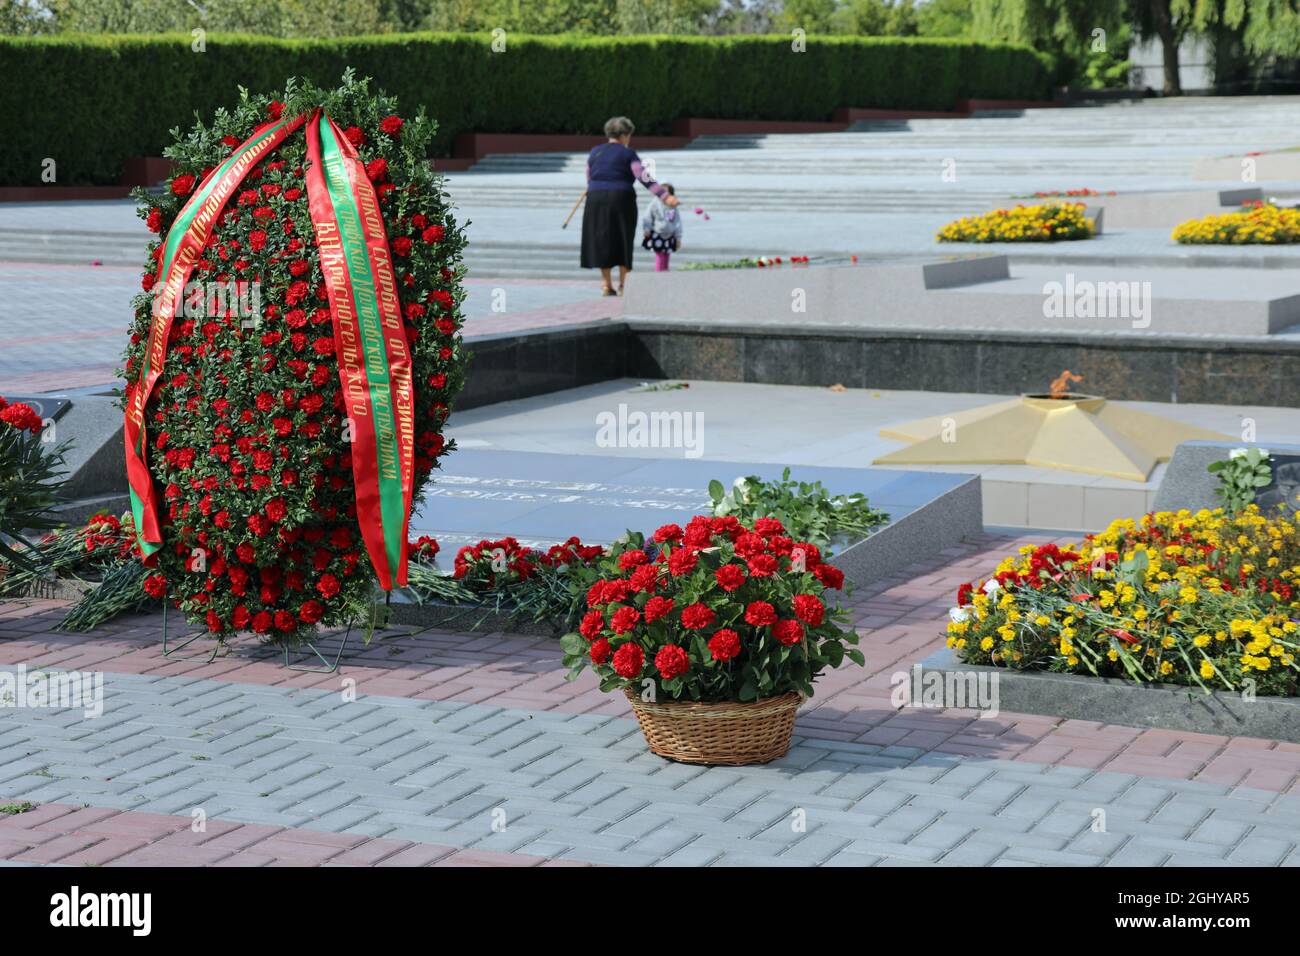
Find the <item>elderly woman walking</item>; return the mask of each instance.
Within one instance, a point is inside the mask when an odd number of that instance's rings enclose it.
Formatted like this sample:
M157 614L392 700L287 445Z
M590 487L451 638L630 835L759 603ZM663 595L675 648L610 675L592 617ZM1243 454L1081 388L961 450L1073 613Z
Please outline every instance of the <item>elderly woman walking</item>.
M638 218L634 184L639 181L667 206L675 207L679 201L645 171L638 154L628 146L635 127L629 118L619 116L607 120L604 129L608 141L592 149L587 162L587 198L583 218L581 267L601 269L604 295L622 295L626 274L632 267L633 247ZM616 266L619 272L617 293L612 285L612 271Z

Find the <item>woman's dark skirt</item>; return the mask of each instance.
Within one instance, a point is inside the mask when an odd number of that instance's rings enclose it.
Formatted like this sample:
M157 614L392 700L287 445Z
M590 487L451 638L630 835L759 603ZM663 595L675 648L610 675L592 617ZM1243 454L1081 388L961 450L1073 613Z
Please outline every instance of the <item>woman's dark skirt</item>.
M581 264L582 268L610 268L621 266L630 269L632 265L634 238L637 226L637 209L635 193L631 190L611 189L589 190L585 204L582 229Z

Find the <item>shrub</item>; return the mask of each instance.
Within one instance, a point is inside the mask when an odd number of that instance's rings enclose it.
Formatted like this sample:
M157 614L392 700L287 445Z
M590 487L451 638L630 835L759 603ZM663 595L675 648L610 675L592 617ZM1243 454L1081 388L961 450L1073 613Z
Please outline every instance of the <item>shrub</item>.
M936 238L941 242L1045 242L1087 239L1094 235L1094 222L1084 215L1084 205L1072 203L1019 206L1012 209L1000 209L978 216L962 218L944 226Z
M824 603L823 591L842 587L843 573L822 561L816 546L790 538L778 520L761 517L749 528L734 517L696 517L685 527L664 525L653 535L657 548L630 547L602 561L601 576L586 594L588 609L577 630L560 639L572 680L588 665L601 677L601 689L630 688L641 694L644 681L653 681L657 700L748 701L795 692L811 697L813 683L825 668L839 666L845 657L863 665L855 632L842 626L847 612Z
M190 36L64 36L0 39L0 114L6 117L6 148L0 156L0 184L38 185L46 158L56 159L58 184L116 183L126 157L159 155L175 123L194 114L208 115L227 102L232 88L277 89L290 75L331 83L349 66L374 79L413 111L421 105L440 120L430 144L433 153L448 156L456 135L470 131L598 134L610 114L630 113L642 134L668 134L676 117L828 120L840 106L949 111L960 98L1042 99L1050 92L1043 58L1025 46L952 40L811 37L805 54L791 54L789 36L585 38L509 36L507 53L492 53L490 35L424 34L303 40L209 34L205 52L192 52Z
M1138 683L1160 682L1231 691L1241 689L1248 678L1260 694L1297 695L1300 673L1297 613L1300 608L1300 531L1290 510L1265 515L1253 504L1234 516L1221 509L1148 514L1138 521L1116 521L1104 532L1073 546L1027 546L998 564L995 574L981 585L966 584L959 591L948 628L948 644L968 663L1132 679Z
M1218 475L1218 485L1214 491L1230 514L1237 514L1253 503L1258 492L1273 482L1270 453L1267 449L1252 447L1233 449L1228 459L1211 463L1207 468L1210 473Z

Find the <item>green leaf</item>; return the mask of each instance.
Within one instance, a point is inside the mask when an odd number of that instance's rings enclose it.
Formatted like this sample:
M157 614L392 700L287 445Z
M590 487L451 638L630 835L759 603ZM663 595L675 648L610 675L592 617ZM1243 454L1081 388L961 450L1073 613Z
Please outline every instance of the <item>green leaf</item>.
M716 479L711 479L708 485L708 492L712 501L716 504L720 503L723 499L726 493L725 488L721 482Z

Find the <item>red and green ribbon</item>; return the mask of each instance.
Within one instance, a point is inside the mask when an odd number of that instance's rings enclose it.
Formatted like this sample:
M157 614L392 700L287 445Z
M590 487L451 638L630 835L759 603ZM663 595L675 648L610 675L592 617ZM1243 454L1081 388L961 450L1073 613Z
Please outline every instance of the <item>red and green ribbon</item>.
M402 319L391 255L375 191L353 146L328 116L317 110L307 125L308 160L307 191L333 322L340 380L352 438L352 458L358 518L364 541L382 587L405 586L407 578L406 546L413 484L414 424L410 353Z
M251 169L306 121L308 142L307 196L327 287L341 382L351 438L358 524L380 584L385 590L407 584L406 548L413 484L413 394L410 353L403 325L387 237L374 189L355 150L329 118L319 111L282 120L258 130L207 176L179 214L158 254L155 297L146 352L126 410L125 433L127 470L137 538L147 561L162 545L158 494L146 461L148 449L146 413L149 398L162 373L170 329L186 285L221 214Z

